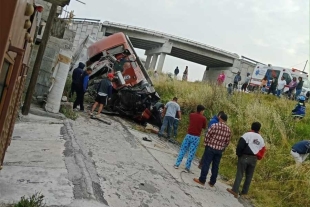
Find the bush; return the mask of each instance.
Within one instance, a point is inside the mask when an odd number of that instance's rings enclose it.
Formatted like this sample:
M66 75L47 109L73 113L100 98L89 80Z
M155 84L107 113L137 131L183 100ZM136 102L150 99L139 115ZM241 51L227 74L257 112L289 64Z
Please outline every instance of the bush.
M44 207L45 205L44 201L43 203L44 197L44 195L39 194L41 193L37 193L33 195L28 198L25 198L25 196L21 197L21 199L18 203L13 206L15 207Z
M258 162L253 180L251 185L250 194L253 202L258 206L279 207L277 206L289 207L293 206L298 207L310 206L309 202L310 194L310 165L308 160L297 170L295 166L295 162L290 155L291 146L296 142L300 140L309 139L310 129L310 118L309 113L302 121L294 121L291 117L291 112L296 102L283 99L279 99L275 96L256 93L248 93L235 92L231 98L227 96L226 88L199 82L194 83L178 81L166 81L166 77L160 77L159 81L155 82L155 87L164 102L171 100L174 96L178 96L183 116L179 128L177 140L181 143L186 133L188 125L188 114L199 104L206 106L205 116L209 119L219 111L223 110L229 115L228 124L232 131L232 139L230 144L223 155L220 168L220 174L227 179L229 184L233 183L235 177L237 160L235 153L235 149L240 136L249 130L251 122L258 121L262 123L261 133L266 143L267 151L264 159ZM203 138L201 140L197 153L200 158L204 151ZM309 103L306 108L310 108Z

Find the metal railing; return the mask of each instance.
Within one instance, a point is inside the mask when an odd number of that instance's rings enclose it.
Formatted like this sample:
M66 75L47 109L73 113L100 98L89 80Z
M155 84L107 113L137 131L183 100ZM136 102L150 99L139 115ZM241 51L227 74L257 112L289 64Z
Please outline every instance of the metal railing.
M215 52L219 52L225 55L235 58L239 58L239 55L235 53L234 53L224 50L205 44L188 39L173 35L156 31L154 30L144 28L133 26L117 23L106 21L102 22L103 26L112 26L120 28L129 30L142 32L147 33L152 35L170 39L173 40L191 44L202 48L212 50Z

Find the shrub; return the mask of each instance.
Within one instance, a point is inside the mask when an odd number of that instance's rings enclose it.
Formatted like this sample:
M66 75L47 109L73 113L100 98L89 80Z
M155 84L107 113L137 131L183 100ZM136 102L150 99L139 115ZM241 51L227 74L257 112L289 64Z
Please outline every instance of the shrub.
M15 207L44 207L45 205L44 201L43 203L44 197L45 196L39 193L35 193L35 194L29 197L30 198L25 198L25 196L21 197L21 199L18 203L13 206Z

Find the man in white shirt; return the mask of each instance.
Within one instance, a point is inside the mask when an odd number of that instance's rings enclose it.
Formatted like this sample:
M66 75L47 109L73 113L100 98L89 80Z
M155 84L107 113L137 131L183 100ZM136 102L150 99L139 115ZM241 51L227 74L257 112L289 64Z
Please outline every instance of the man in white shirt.
M181 116L180 107L178 103L177 102L178 98L176 97L174 97L172 101L170 101L166 104L163 112L162 114L163 118L164 116L163 123L159 132L158 131L158 136L161 137L162 137L165 130L167 127L167 137L170 138L171 129L173 126L173 125L175 118L177 112L179 117L179 121L181 120Z
M278 82L277 91L277 96L280 97L280 95L281 95L286 84L285 78L283 77L280 78L282 79Z

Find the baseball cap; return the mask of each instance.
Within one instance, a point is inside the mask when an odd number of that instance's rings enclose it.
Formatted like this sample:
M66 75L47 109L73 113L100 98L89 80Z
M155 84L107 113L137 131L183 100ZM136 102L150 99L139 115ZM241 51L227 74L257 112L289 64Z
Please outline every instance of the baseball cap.
M108 73L107 76L109 78L114 78L114 74L112 73Z

